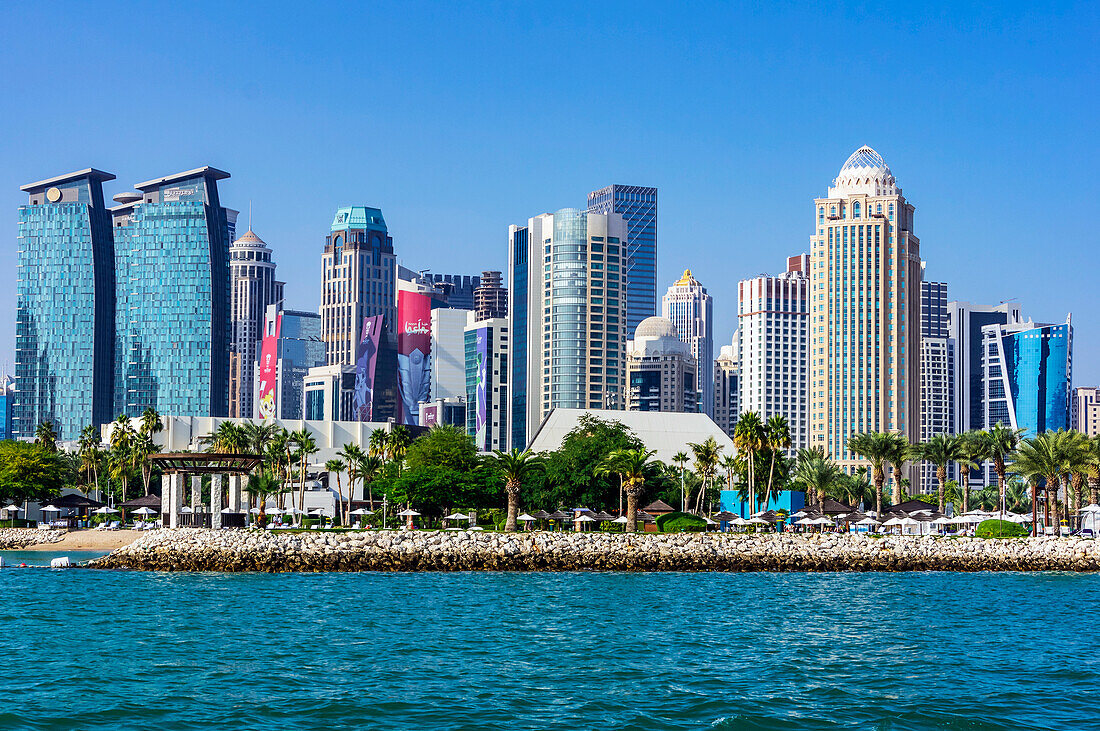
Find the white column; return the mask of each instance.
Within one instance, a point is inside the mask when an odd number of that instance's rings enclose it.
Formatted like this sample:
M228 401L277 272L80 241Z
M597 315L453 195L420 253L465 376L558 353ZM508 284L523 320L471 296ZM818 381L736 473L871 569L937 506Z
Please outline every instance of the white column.
M171 473L169 482L170 502L170 528L176 528L180 527L181 510L183 506L183 487L184 475L181 473Z
M211 498L210 502L211 522L211 527L219 530L222 526L222 517L221 513L222 505L222 489L224 476L221 474L214 474L211 478L211 485L210 492Z
M196 511L200 509L202 504L201 498L202 480L200 475L191 476L191 500L190 507Z
M242 504L242 497L243 477L240 475L229 475L228 507L236 512L240 512Z
M169 523L169 515L171 511L171 482L174 475L171 472L162 478L161 499L161 512L162 525L167 526Z

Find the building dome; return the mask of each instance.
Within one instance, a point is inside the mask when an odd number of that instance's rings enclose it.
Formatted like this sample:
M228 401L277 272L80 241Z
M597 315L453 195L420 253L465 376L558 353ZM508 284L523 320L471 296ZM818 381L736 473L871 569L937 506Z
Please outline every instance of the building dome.
M840 197L852 194L881 195L891 195L900 194L894 177L881 155L871 147L865 145L856 150L845 162L829 190L829 198Z
M265 242L261 239L250 229L232 243L235 246L266 246Z
M645 319L640 322L635 332L635 339L644 338L651 338L670 337L678 339L678 333L674 324L669 319L658 316L653 316Z

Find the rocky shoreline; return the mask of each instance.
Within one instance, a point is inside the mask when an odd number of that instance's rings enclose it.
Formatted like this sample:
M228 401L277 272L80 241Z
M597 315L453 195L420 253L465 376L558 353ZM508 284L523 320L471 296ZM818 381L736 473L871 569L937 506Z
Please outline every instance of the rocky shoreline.
M17 528L0 529L0 550L15 550L38 544L60 542L64 537L67 531L61 530L52 530Z
M511 533L452 531L402 531L285 533L248 530L214 530L185 528L153 531L134 542L86 565L97 568L173 571L265 572L384 571L917 571L1100 571L1100 541L1071 538L1027 538L992 540L972 538L880 537L828 534L634 534L551 532Z

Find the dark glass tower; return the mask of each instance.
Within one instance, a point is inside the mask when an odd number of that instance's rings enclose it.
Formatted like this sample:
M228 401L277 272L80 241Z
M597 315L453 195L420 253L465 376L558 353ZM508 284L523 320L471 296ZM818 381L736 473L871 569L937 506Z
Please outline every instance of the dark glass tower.
M16 334L16 387L12 419L12 438L32 438L39 423L50 420L61 440L75 440L84 426L110 421L112 405L115 286L110 218L104 203L102 184L116 176L92 168L22 186L29 199L19 210L19 234Z
M619 213L627 224L626 284L627 307L626 318L626 331L632 334L641 321L657 314L657 188L620 185L614 184L588 194L588 212L602 214Z
M230 330L229 233L226 209L220 205L217 182L230 175L209 166L137 184L137 193L115 198L125 202L112 209L118 278L115 411L137 417L150 405L163 414L187 416L227 416Z

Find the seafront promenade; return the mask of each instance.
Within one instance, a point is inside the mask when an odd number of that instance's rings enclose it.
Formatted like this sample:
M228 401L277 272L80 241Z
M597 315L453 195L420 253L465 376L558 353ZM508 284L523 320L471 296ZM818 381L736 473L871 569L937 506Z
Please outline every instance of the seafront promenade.
M261 572L378 571L833 571L1100 571L1100 541L1054 537L995 539L901 536L870 537L846 534L637 534L546 532L501 533L456 531L284 532L190 529L157 530L88 564L92 567L171 571L257 571Z

